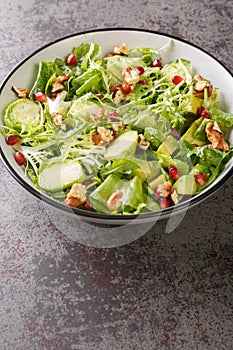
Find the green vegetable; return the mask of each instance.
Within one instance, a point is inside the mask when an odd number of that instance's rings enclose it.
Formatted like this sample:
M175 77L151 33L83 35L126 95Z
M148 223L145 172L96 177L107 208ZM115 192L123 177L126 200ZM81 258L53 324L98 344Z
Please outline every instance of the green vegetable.
M159 130L155 128L149 127L145 127L144 134L145 138L150 141L151 145L155 148L158 148L163 141L164 141L165 137L165 135Z
M38 177L38 181L39 187L44 190L53 192L54 191L58 191L66 188L70 186L75 182L81 182L85 180L85 174L80 163L75 160L68 160L64 161L58 160L59 161L54 161L46 166L40 173Z
M175 189L179 195L194 195L196 191L197 186L193 175L183 175L177 180L174 186Z
M24 99L19 99L15 101L9 105L6 111L5 118L5 125L12 129L14 128L18 133L25 134L29 135L40 131L43 129L43 125L44 119L42 108L40 104L32 101L26 98L22 98Z
M157 151L158 153L162 154L171 155L177 150L178 146L178 142L173 136L169 135L167 137L162 143L159 147Z
M107 149L105 154L105 158L109 160L122 158L123 157L130 157L134 155L136 148L138 140L138 135L137 131L128 131L119 136Z
M58 201L63 202L72 185L77 182L86 185L87 197L95 212L111 214L138 214L144 211L159 211L161 204L159 190L167 187L176 192L178 202L201 191L214 181L224 169L233 155L232 144L229 150L223 151L210 147L205 128L208 122L216 122L227 141L233 125L233 114L219 109L218 102L219 90L213 86L211 95L205 88L202 99L193 95L197 74L188 59L180 58L164 64L162 68L151 66L156 57L165 62L174 43L171 39L162 47L157 49L145 47L129 48L127 54L117 54L102 58L100 46L96 43L84 43L51 62L39 61L37 76L31 87L29 98L18 99L7 107L1 131L5 138L11 135L19 135L19 142L13 145L14 150L22 153L26 159L25 171L37 188L51 196ZM139 67L140 75L129 88L122 72L126 67L134 68ZM69 76L62 84L57 94L52 93L53 83L61 76ZM35 92L44 92L47 98L45 102L35 102L33 98ZM201 118L198 107L203 107L209 111L210 119ZM76 55L77 65L69 65L66 59L71 54ZM120 195L116 207L109 206L109 200L116 195ZM196 173L203 173L204 182L197 185L195 178ZM173 78L176 75L183 77L179 84L175 84ZM177 201L167 193L172 206ZM172 167L177 177L171 174ZM116 93L122 98L116 100Z

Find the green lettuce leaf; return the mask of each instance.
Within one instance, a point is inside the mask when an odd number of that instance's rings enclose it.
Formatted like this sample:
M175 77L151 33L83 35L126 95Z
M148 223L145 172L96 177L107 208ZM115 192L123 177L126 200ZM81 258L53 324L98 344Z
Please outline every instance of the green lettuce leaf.
M39 64L38 73L37 72L37 77L33 86L31 89L29 97L33 99L33 95L37 92L44 92L47 84L47 82L54 72L54 63L52 62L45 62L41 61Z
M73 53L77 56L77 62L81 69L81 72L83 72L87 71L91 64L93 64L99 57L101 53L101 49L99 45L95 43L84 43L84 44L80 46L73 49Z

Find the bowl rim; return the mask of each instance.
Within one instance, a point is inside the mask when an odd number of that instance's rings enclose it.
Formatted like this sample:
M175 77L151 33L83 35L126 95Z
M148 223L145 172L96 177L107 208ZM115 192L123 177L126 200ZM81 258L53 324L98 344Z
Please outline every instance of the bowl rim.
M4 165L13 178L26 190L37 198L57 209L67 212L75 214L85 219L92 221L98 220L104 222L116 223L134 221L138 219L141 221L148 221L165 218L172 214L179 213L186 209L189 209L195 205L206 199L215 192L233 176L233 166L227 170L226 174L217 182L212 186L207 187L204 192L202 192L190 198L171 207L166 208L153 212L144 212L137 214L129 214L125 215L121 214L108 214L93 212L78 208L73 208L66 205L53 199L31 185L18 175L5 155L0 144L0 156ZM6 84L10 78L21 66L38 53L51 46L57 43L64 41L73 37L77 37L82 35L101 32L109 32L118 31L133 32L153 34L175 40L197 49L215 60L233 78L233 73L218 59L212 54L201 47L183 38L168 33L157 31L139 28L118 27L120 28L104 28L90 29L70 34L49 42L35 50L21 60L11 69L2 82L0 86L0 94L1 94Z

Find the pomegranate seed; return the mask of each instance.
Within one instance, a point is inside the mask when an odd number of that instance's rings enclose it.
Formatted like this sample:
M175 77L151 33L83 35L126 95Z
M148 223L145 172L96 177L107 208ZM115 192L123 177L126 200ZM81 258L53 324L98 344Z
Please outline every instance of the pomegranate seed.
M206 109L204 109L201 113L201 117L205 119L209 119L210 118L210 114L208 110Z
M179 140L180 139L180 135L176 129L172 129L170 133L175 139Z
M115 117L111 117L107 119L109 120L107 121L113 122L111 123L115 123L119 122L119 118Z
M138 74L138 75L142 75L144 73L144 69L142 66L138 66L133 69L137 70Z
M163 209L167 208L171 205L171 201L170 198L165 197L161 197L160 200L160 207Z
M76 66L77 64L77 56L75 54L71 54L67 57L66 62L66 64L69 66Z
M109 112L107 115L110 117L118 117L119 115L120 114L116 111L111 111L113 112Z
M22 166L25 162L25 157L21 152L17 152L14 154L14 158L18 165Z
M146 80L140 80L139 79L138 84L144 85L148 85L150 83Z
M37 101L42 102L46 102L47 98L45 94L46 93L40 92L38 92L34 94L34 99Z
M103 99L104 98L104 94L96 94L96 95L99 99Z
M130 94L132 91L132 87L128 84L123 84L121 88L122 91L126 94Z
M107 114L109 118L107 119L111 122L119 122L119 118L117 117L119 117L119 113L117 111L114 111L110 112Z
M112 130L111 133L111 134L114 140L115 139L117 138L117 134L116 131Z
M199 172L194 175L196 183L200 186L203 186L206 182L206 175L204 173L200 172Z
M162 67L162 63L159 59L155 59L152 63L152 67L156 67L161 68Z
M118 90L122 88L122 84L116 84L112 86L111 85L110 90L111 92L116 93L117 91Z
M85 210L90 211L91 211L93 207L92 206L89 200L87 198L84 204L84 206Z
M176 181L180 176L180 174L178 170L175 166L171 165L168 166L168 170L169 176L170 176L172 180Z
M21 139L20 138L18 135L9 135L6 140L7 145L11 145L12 146L20 142Z
M112 52L109 52L107 56L110 57L117 55L116 53L111 51Z
M183 78L180 76L176 75L172 78L172 82L176 85L183 81Z
M197 110L197 114L200 115L201 115L201 113L205 110L204 106L200 106Z

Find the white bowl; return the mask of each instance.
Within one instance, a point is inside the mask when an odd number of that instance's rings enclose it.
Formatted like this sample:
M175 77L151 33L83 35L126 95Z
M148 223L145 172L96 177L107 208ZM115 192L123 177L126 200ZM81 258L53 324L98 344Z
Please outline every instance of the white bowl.
M75 47L80 45L85 42L95 42L101 46L103 55L107 54L113 47L126 43L128 47L132 48L141 46L158 48L167 43L171 37L174 43L172 47L167 54L165 63L180 57L190 60L191 64L198 73L202 74L211 81L212 84L220 89L220 106L224 111L233 112L233 78L231 73L219 61L202 49L184 40L173 37L169 35L149 31L134 29L101 29L99 30L80 33L63 38L49 44L37 50L23 60L10 72L1 85L0 108L1 124L4 117L4 111L8 104L14 100L14 96L11 90L12 85L30 88L36 74L36 66L40 60L51 61L58 57L65 57ZM56 201L39 191L25 174L24 170L14 161L12 148L7 145L2 135L0 135L0 152L3 163L11 174L18 182L21 185L32 194L51 206L61 211L72 215L76 214L81 218L91 223L97 223L115 225L120 225L131 222L138 223L142 223L149 222L168 217L172 214L177 214L185 211L201 201L205 199L215 191L229 179L233 171L233 158L227 165L225 169L213 183L200 193L189 199L172 207L153 213L143 213L139 215L115 215L101 214L83 210L76 208L72 209ZM231 132L230 138L230 142L233 143L233 132Z

